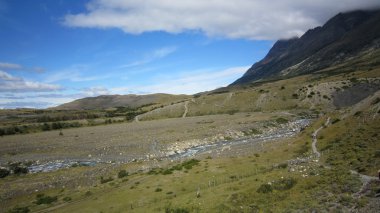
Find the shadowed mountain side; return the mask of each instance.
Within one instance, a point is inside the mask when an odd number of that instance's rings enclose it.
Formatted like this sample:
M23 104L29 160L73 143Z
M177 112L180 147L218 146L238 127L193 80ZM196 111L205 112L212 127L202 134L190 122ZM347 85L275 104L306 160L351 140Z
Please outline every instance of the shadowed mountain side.
M276 42L265 58L255 64L239 79L230 85L238 85L256 81L281 78L314 72L346 61L366 52L370 52L380 48L380 10L372 11L357 11L345 13L340 13L328 21L325 25L309 30L301 38L294 38L287 40L280 40ZM377 59L372 63L380 63Z

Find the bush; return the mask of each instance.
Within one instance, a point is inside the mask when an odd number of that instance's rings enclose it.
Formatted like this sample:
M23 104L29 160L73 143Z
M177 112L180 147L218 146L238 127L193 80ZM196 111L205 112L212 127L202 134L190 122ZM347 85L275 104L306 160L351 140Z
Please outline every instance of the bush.
M123 178L128 176L128 172L125 171L127 170L120 170L118 174L118 178Z
M189 213L190 211L188 209L184 208L177 208L179 207L175 208L167 207L165 209L165 213Z
M292 188L296 185L297 181L293 178L285 178L287 179L282 179L278 181L276 181L274 182L273 187L274 189L283 191L284 190L288 190Z
M15 207L7 212L12 213L29 213L30 211L31 210L27 207Z
M65 197L64 196L63 201L67 202L72 200L72 198L70 197Z
M28 173L28 171L27 167L26 167L19 162L14 162L16 163L12 163L9 165L9 169L16 175L24 174Z
M57 196L51 197L53 196L49 196L42 194L38 194L37 196L36 194L36 199L35 203L38 205L45 204L50 204L56 201L57 201Z
M18 175L23 174L24 174L28 173L28 169L26 167L18 166L16 167L15 167L14 171L13 169L14 174Z
M277 118L276 121L278 124L284 124L288 122L288 120L284 118Z
M340 120L341 119L337 118L335 119L330 123L334 124L340 121Z
M104 179L102 176L100 179L100 183L103 184L108 182L113 181L113 178L111 177Z
M227 113L227 114L232 115L233 115L238 112L240 111L236 110L230 109L232 110L228 110Z
M9 170L4 168L0 168L0 178L3 178L9 175L10 173L10 171Z
M257 190L258 193L269 193L273 191L273 189L271 185L266 183L264 184L262 184Z
M193 166L198 165L200 161L196 159L192 159L187 161L186 161L180 164L174 166L169 169L163 170L161 173L164 175L172 174L174 170L182 170L182 168L185 168L187 170L192 169Z
M172 170L168 169L165 170L161 172L163 173L161 174L166 175L171 174L174 172Z
M190 160L183 163L182 162L182 166L186 169L190 169L194 166L199 164L200 161L196 159L192 159Z
M42 126L42 130L45 131L49 131L51 128L49 124L48 123L44 123Z
M288 164L286 163L280 163L278 166L278 168L283 168L284 169L288 167Z
M157 188L156 187L155 192L161 192L163 190L161 188Z

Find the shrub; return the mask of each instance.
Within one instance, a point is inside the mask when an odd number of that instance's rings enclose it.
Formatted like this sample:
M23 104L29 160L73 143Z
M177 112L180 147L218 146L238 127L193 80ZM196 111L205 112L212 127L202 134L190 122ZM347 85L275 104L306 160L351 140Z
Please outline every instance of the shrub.
M280 163L278 166L278 168L284 168L282 169L287 168L288 164L286 163Z
M193 166L198 165L200 161L196 159L192 159L190 160L183 163L182 162L182 166L186 169L192 169Z
M380 150L376 150L374 156L374 157L379 158L380 158Z
M9 175L10 173L10 171L9 170L4 168L0 168L0 178L3 178Z
M273 191L273 189L271 185L266 183L264 184L262 184L257 190L258 193L269 193Z
M374 101L373 100L371 104L374 105L379 103L380 102L380 98L378 96Z
M188 209L184 208L177 208L179 207L175 208L167 207L165 209L165 213L189 213L190 211Z
M48 123L44 123L42 126L42 130L45 131L49 131L51 129L49 124Z
M174 173L171 171L173 170L168 169L165 170L161 172L163 173L161 174L166 175Z
M161 188L157 188L156 187L155 192L161 192L163 190Z
M277 118L276 121L278 124L284 124L288 122L288 120L284 118Z
M354 77L349 79L351 81L349 82L356 83L358 82L358 79Z
M228 109L227 114L232 115L233 115L238 112L240 111L232 109L230 110L229 111Z
M70 197L65 197L64 196L63 201L67 202L72 200L72 198Z
M49 196L42 194L38 194L37 196L36 194L36 199L35 203L38 205L45 204L50 204L56 201L57 201L57 196L51 197L53 196Z
M123 178L128 176L128 172L125 171L127 170L120 170L118 174L118 178Z
M7 212L11 213L29 213L30 211L29 207L15 207Z
M14 174L17 175L24 174L28 173L28 171L27 167L26 167L19 162L15 162L17 163L13 163L9 165L10 170L13 171Z
M275 181L273 185L273 188L277 190L288 190L292 188L296 185L297 182L296 179L292 178L284 178L286 179L282 179L278 181Z
M299 95L295 93L293 94L292 95L293 100L294 99L298 99L299 97Z
M108 182L113 181L113 178L111 177L104 179L102 176L100 179L100 183L103 184Z

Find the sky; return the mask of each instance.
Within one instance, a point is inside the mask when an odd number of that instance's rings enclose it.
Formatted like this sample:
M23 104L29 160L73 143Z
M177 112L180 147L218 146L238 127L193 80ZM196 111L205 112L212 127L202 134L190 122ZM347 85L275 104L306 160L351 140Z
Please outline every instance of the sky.
M265 56L276 40L300 36L307 30L321 25L337 13L358 9L372 9L380 7L380 0L342 0L338 1L324 0L211 0L207 1L201 0L0 0L0 108L47 108L85 97L114 94L150 94L154 93L193 94L226 86L243 75L248 68Z

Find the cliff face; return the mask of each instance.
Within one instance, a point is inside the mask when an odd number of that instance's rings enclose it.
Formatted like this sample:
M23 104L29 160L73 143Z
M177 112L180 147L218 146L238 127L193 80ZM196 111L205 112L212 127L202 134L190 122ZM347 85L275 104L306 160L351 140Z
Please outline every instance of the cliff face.
M343 62L348 59L356 56L362 52L380 48L380 9L373 11L355 11L347 13L341 13L333 17L321 27L317 27L307 31L304 35L299 38L294 38L287 40L280 40L276 42L264 59L256 63L239 79L235 81L232 85L244 84L251 82L309 73Z

